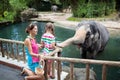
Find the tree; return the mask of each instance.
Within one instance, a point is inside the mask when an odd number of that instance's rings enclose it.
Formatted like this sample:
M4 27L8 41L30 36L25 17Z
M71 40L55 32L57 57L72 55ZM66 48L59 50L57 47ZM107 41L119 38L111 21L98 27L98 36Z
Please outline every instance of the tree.
M6 21L11 20L12 20L12 21L20 19L20 11L21 11L25 8L27 8L26 3L26 1L24 0L0 0L0 5L1 3L0 7L1 11L0 9L1 12L0 13L3 15L0 19L4 20L8 20Z
M4 11L10 11L11 7L9 3L9 0L0 0L0 15L3 15Z

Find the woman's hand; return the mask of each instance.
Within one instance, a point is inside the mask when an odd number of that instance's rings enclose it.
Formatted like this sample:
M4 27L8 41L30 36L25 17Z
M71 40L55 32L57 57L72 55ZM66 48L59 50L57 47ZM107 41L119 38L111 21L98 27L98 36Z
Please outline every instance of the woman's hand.
M40 44L37 44L40 49L44 47Z
M45 56L41 54L38 54L38 57L41 59L45 59L43 57Z

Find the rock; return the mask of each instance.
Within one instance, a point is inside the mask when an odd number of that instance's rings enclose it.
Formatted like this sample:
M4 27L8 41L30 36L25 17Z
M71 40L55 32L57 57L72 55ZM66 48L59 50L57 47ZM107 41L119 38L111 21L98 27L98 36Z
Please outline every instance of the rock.
M86 68L74 68L74 77L73 75L74 80L86 80ZM69 73L64 80L70 80L70 73L69 72L70 68L66 66L64 66L63 65L62 70ZM96 73L91 69L90 68L90 73L89 80L97 80L96 77Z
M34 8L29 8L21 12L21 21L24 21L22 22L29 20L30 18L34 18L38 17L38 14Z

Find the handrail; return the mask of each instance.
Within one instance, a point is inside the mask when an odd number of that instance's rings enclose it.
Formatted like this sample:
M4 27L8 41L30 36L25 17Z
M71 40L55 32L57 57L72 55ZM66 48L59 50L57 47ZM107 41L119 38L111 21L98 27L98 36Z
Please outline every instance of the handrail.
M102 64L110 66L119 66L120 68L120 62L114 61L109 61L99 60L85 59L78 59L74 58L60 57L54 57L48 56L44 56L44 59L49 59L56 60L57 62L57 60L61 61L65 61L74 63L78 63L91 64L101 64L102 66Z
M70 80L73 80L74 68L73 70L74 66L74 63L81 63L86 64L86 80L89 80L90 72L89 74L90 68L90 64L97 64L102 65L102 80L106 80L106 74L107 74L106 72L107 66L115 66L120 67L120 62L114 61L100 60L84 59L70 58L64 57L60 57L59 55L56 57L50 56L55 54L58 53L60 54L62 50L61 48L56 47L56 48L53 52L49 53L52 55L48 56L44 56L43 58L45 59L45 73L48 71L46 71L47 69L47 64L46 66L47 62L46 64L47 60L48 60L50 59L54 61L57 61L57 70L58 68L57 73L57 80L61 80L60 76L61 70L61 60L62 62L65 61L70 63ZM0 38L0 52L2 53L2 57L4 57L6 55L7 57L8 59L10 55L11 55L14 60L15 58L15 56L18 61L19 61L21 57L22 59L23 57L24 63L26 59L25 58L24 42L20 41L11 40L5 39ZM19 54L19 46L23 47L22 48L22 54L23 52L22 56L20 55ZM15 51L14 47L16 47L17 51L16 49L17 54L16 56L14 49ZM49 80L47 79L47 75L46 73L45 76L46 79L44 80ZM6 49L3 48L6 47ZM6 52L6 54L4 53Z
M24 44L24 42L23 41L19 41L7 39L0 38L0 41L13 43Z

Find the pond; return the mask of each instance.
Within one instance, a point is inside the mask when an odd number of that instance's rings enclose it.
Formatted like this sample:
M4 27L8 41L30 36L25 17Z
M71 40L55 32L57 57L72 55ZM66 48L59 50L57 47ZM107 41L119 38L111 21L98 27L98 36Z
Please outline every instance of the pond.
M112 33L110 33L110 36L111 34L110 39L107 46L106 45L105 51L99 54L98 55L96 59L97 60L103 60L116 61L120 61L120 33L119 35L120 31L120 30L108 30ZM0 38L2 38L14 40L24 41L25 37L26 39L27 33L26 35L25 30L26 26L31 22L22 22L24 23L11 24L13 25L5 26L0 26ZM73 36L75 32L74 30L67 29L57 26L56 25L55 30L56 40L59 41L63 41L67 39L68 38ZM79 48L78 50L77 46L71 45L70 46L63 49L62 56L66 57L77 58L81 58L81 56L79 52ZM107 74L107 80L120 80L120 68L116 67L109 67L108 65ZM47 22L39 22L37 23L38 25L38 34L36 38L38 43L39 42L40 42L41 35L42 35L44 31L44 27L46 23ZM102 67L99 65L91 65L91 68L94 70L97 75L97 80L101 80ZM75 67L84 67L84 65L82 64L75 64ZM64 63L64 65L68 65L68 63Z

